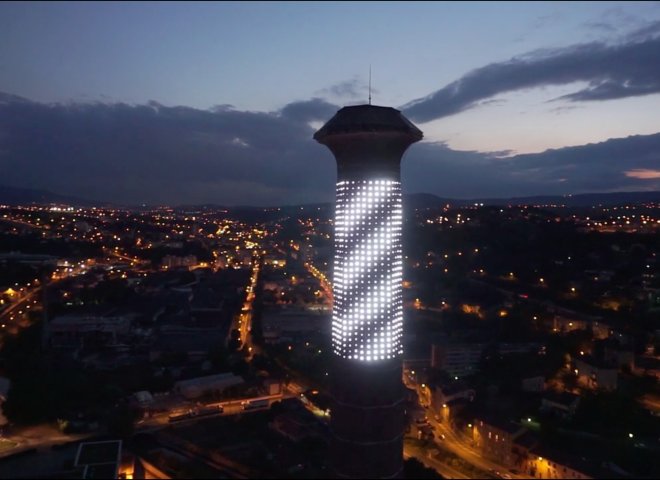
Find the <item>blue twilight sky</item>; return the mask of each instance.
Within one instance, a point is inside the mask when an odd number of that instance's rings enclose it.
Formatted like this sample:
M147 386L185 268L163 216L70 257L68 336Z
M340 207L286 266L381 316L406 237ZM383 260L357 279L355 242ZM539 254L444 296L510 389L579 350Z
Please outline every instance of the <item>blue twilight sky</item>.
M366 101L369 64L373 69L374 104L399 107L425 132L425 143L411 148L403 172L409 191L426 191L444 196L467 197L624 190L660 189L660 160L650 147L634 157L621 151L637 152L637 144L611 154L612 141L642 142L660 131L660 2L133 2L0 2L0 108L11 114L0 119L0 166L7 172L0 184L38 188L114 201L141 202L215 201L229 203L273 204L331 198L322 174L333 175L328 153L311 141L311 133L340 106ZM308 189L299 189L272 175L254 176L266 157L283 163L283 169L311 175ZM110 163L125 176L110 184L99 176ZM190 169L205 172L181 185L181 171ZM306 169L311 155L324 165L319 171ZM575 163L568 147L587 149L573 156L588 159ZM490 170L499 172L489 180L476 178ZM605 151L597 161L592 151L600 144ZM38 148L25 139L37 136L43 145ZM142 132L144 139L131 138L130 132ZM74 178L57 176L67 168Z

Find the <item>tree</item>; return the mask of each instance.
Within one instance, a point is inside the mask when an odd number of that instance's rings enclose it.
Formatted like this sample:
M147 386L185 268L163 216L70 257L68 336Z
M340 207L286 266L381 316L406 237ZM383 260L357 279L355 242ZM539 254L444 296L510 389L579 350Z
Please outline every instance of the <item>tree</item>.
M414 458L410 458L404 462L404 466L403 473L404 478L413 479L443 479L443 477L434 470L425 466L418 460Z
M123 438L131 436L134 432L135 423L140 416L140 412L124 403L121 403L111 411L108 417L108 423L107 427L110 434Z

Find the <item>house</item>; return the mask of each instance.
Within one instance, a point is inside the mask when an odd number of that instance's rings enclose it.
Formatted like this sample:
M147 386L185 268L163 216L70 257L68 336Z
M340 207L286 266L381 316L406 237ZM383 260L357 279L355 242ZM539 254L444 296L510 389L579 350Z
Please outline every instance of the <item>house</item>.
M601 340L596 344L602 351L602 358L605 364L618 368L625 368L631 371L634 369L635 359L634 351L632 346L623 346L616 338L609 338L607 339Z
M632 475L610 462L605 462L591 459L568 452L546 447L538 444L530 451L528 456L520 468L521 472L530 478L551 479L580 479L603 478L613 479L618 478L628 478Z
M652 356L647 355L643 356L638 356L636 360L636 371L644 375L652 376L659 380L660 380L660 358Z
M609 363L598 360L591 356L583 356L576 359L575 364L576 375L578 376L578 382L589 388L608 391L615 391L618 387L618 368Z
M534 376L526 377L521 379L521 387L524 392L542 392L546 389L545 378L543 375L536 375Z
M543 397L541 402L540 411L554 414L562 418L569 418L574 415L579 405L580 400L580 396L567 392L558 393L552 392L548 392Z
M564 316L565 315L555 315L552 320L552 332L567 333L576 330L587 330L589 323L585 320L577 318Z

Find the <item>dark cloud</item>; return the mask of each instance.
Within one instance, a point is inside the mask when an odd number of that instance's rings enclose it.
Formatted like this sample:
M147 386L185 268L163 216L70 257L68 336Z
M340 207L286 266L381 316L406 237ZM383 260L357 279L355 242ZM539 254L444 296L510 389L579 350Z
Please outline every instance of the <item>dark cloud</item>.
M203 202L268 204L315 201L332 198L335 169L331 155L312 140L313 129L303 122L315 118L329 118L337 109L320 102L297 102L276 113L259 113L222 109L207 111L184 107L167 107L151 102L147 105L107 104L42 104L2 95L0 99L0 183L50 189L59 192L70 192L93 199L127 203ZM314 114L314 108L321 108L320 113Z
M622 43L612 44L596 42L559 49L538 51L500 63L494 63L474 70L443 88L423 98L415 100L402 107L404 113L414 121L424 122L460 112L475 106L481 101L511 91L549 85L560 85L580 81L590 82L589 87L561 98L570 101L586 101L603 100L659 93L660 91L660 22L655 22L628 36Z
M340 107L332 104L321 98L314 98L304 101L298 101L287 104L280 112L283 118L293 121L306 123L314 121L325 121L333 116Z
M651 174L631 176L630 171L660 171L660 133L646 136L634 136L581 146L549 150L540 153L519 155L503 158L498 155L502 152L483 153L451 150L447 145L440 143L422 143L412 147L408 159L404 160L402 172L404 186L409 193L427 192L450 198L508 197L547 194L562 194L631 190L660 190L660 179Z
M329 150L312 140L314 129L308 124L315 120L326 121L338 108L320 99L291 103L276 113L246 112L228 108L201 110L185 107L167 107L154 102L143 105L93 103L89 104L43 104L0 93L0 184L16 187L47 189L59 193L122 204L155 203L200 203L276 205L330 201L334 198L335 164ZM611 140L597 144L551 150L536 154L511 156L511 152L480 153L453 150L443 143L422 142L412 146L402 163L402 174L406 191L431 193L446 197L464 198L576 193L592 191L660 189L660 180L654 174L660 164L660 134Z
M326 88L321 89L316 93L322 96L345 100L367 99L369 92L369 85L362 81L357 76L349 80L343 81ZM371 93L378 93L378 90L371 88Z

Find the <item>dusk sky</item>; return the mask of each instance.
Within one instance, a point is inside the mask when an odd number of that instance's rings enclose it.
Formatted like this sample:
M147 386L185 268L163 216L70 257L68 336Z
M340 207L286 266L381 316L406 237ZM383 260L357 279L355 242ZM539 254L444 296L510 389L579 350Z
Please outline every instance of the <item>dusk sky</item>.
M424 141L411 147L402 162L404 192L425 192L455 199L619 191L660 190L660 2L459 2L455 3L371 2L66 3L0 2L0 185L40 189L120 204L195 203L279 205L333 200L336 164L329 150L313 141L312 134L342 106L366 102L370 64L373 72L373 104L397 107L426 134Z

